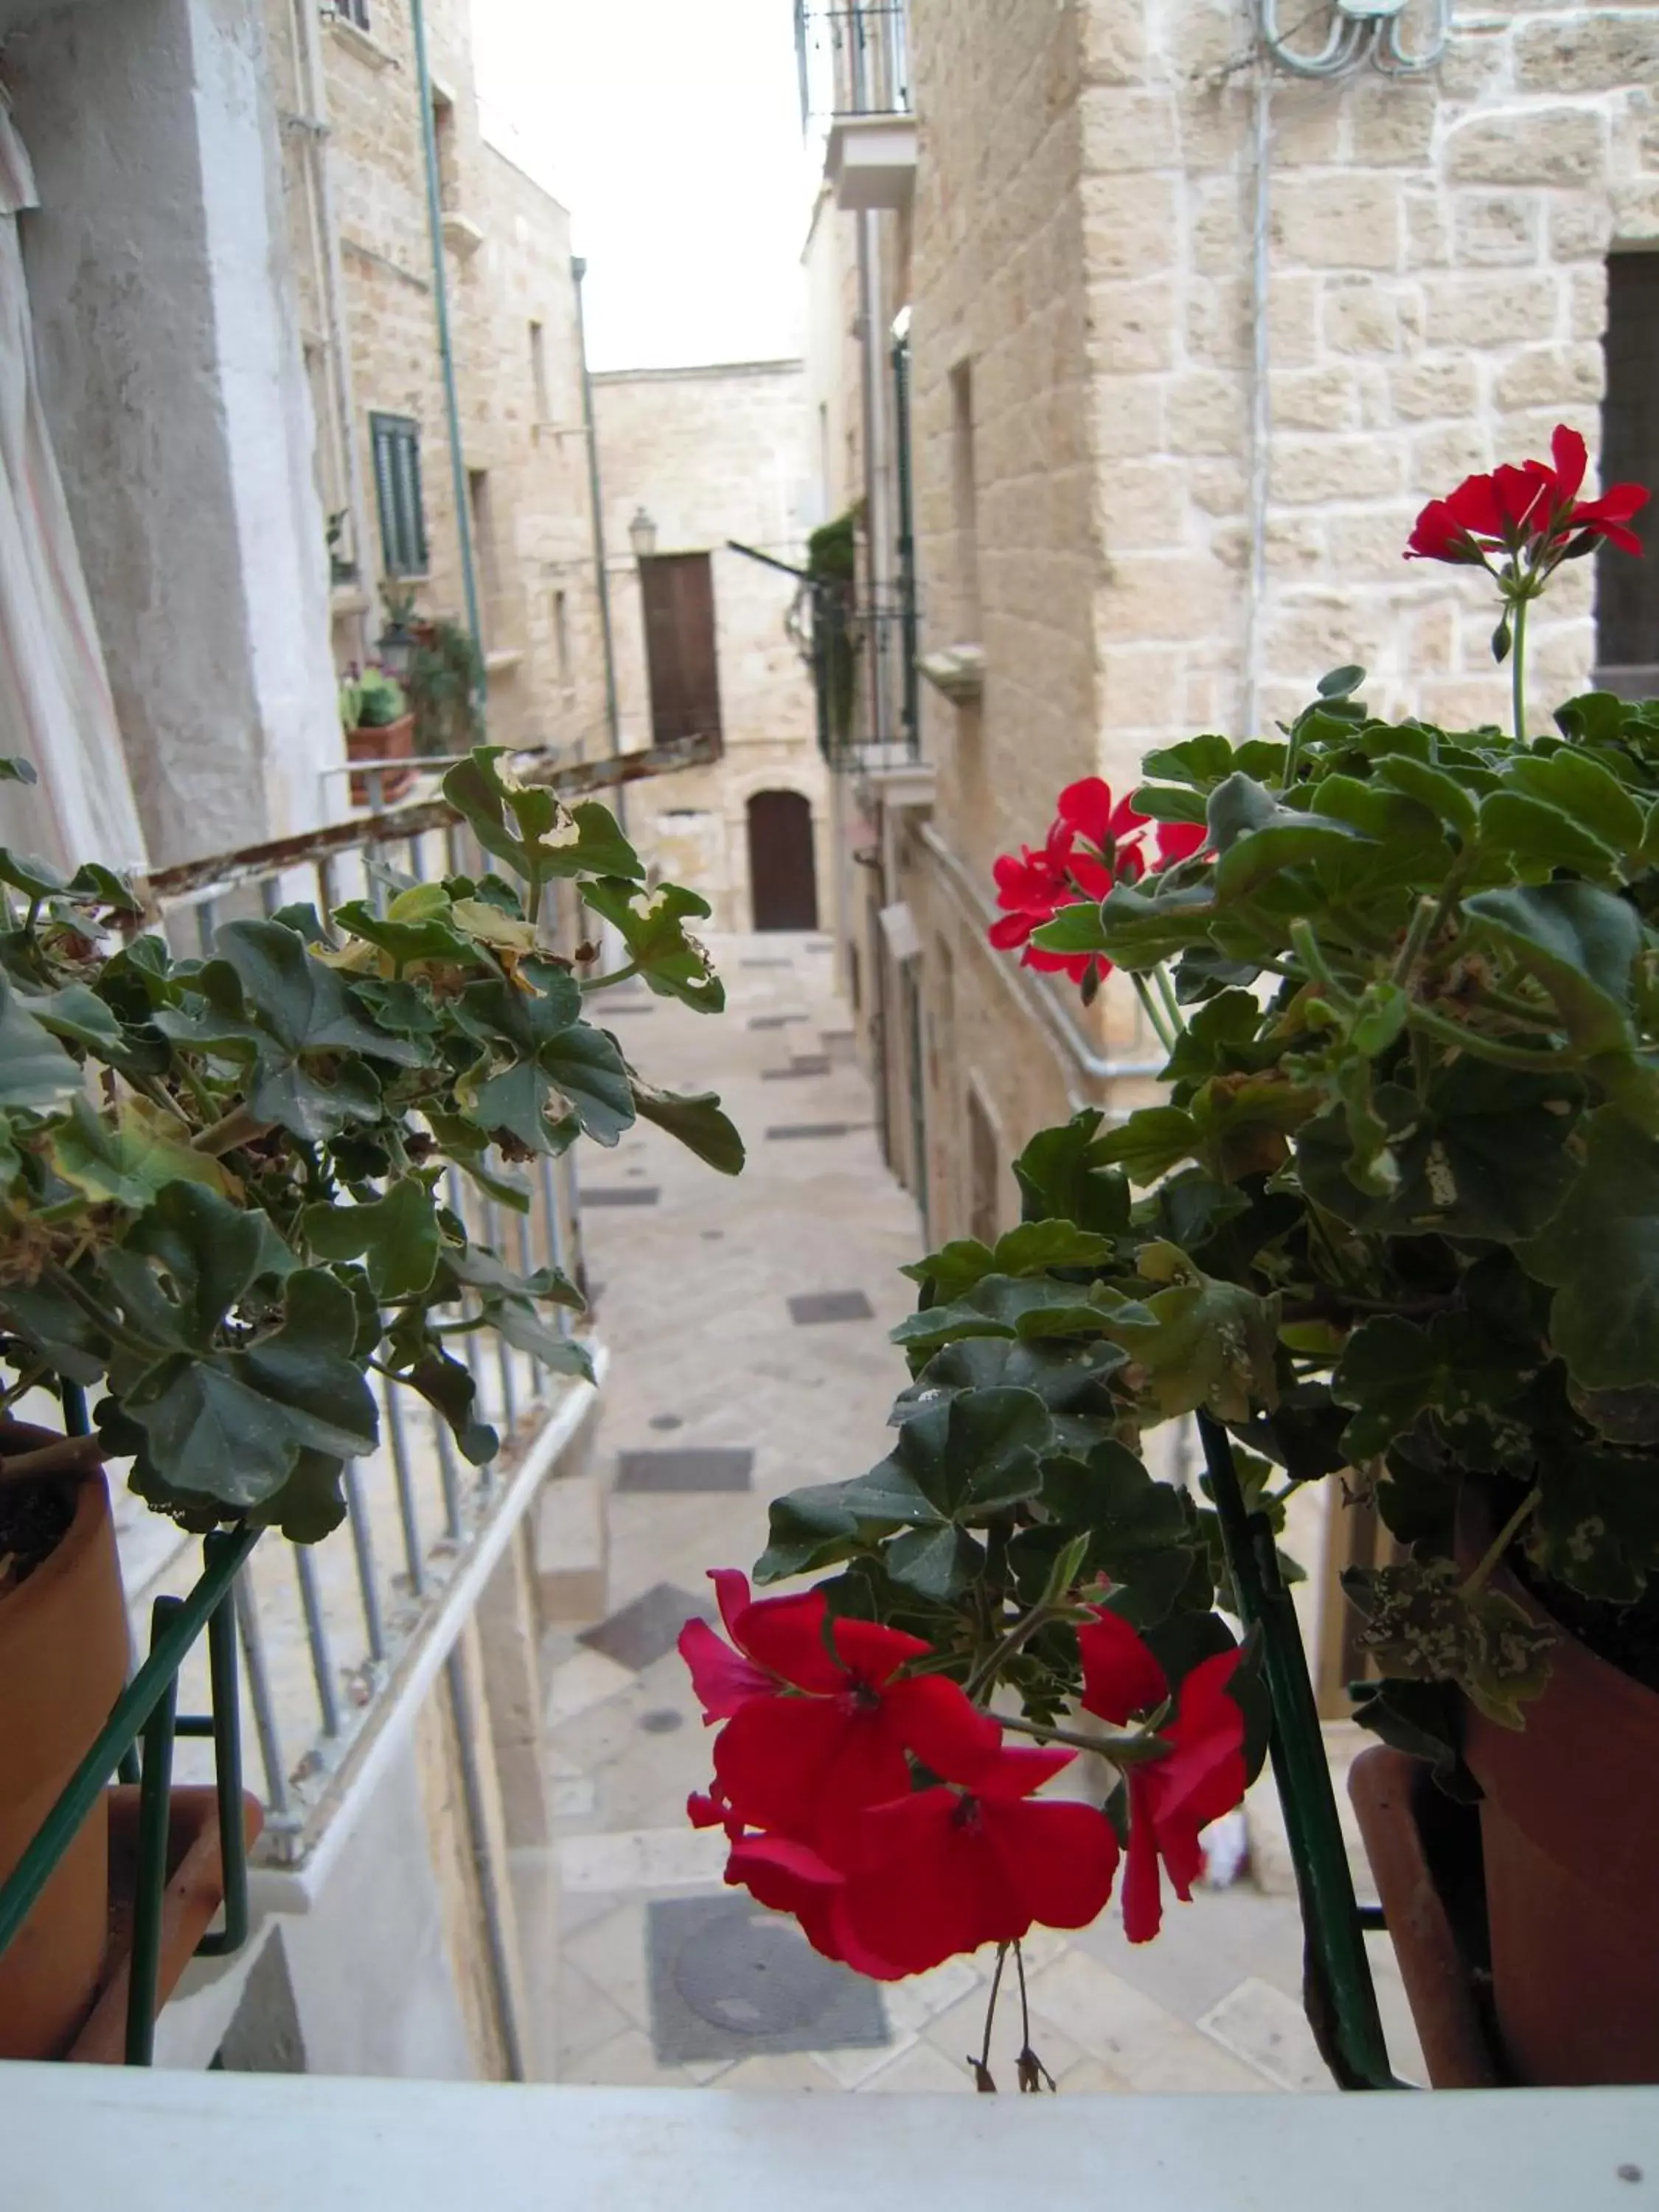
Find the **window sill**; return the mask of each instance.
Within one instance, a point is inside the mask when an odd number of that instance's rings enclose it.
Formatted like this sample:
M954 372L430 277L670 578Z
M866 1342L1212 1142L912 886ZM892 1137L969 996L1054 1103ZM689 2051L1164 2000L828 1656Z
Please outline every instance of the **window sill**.
M463 258L470 259L483 244L485 234L482 228L465 215L455 210L442 214L441 228L445 243Z
M370 33L362 29L346 15L325 9L321 15L322 21L340 42L373 68L382 70L398 67L396 58Z
M511 674L520 666L525 657L521 648L503 648L486 653L484 663L487 677Z
M924 656L917 663L921 673L944 696L957 705L974 704L982 697L986 661L982 645L961 641Z
M331 617L336 620L352 618L368 613L372 603L368 593L358 586L335 587L331 592Z

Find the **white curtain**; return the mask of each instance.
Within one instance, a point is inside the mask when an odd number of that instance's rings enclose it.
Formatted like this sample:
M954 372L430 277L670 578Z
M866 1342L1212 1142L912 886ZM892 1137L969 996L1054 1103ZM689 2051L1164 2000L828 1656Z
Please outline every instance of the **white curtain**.
M0 753L26 757L38 772L37 787L0 782L0 840L70 866L90 859L122 869L143 866L145 848L98 635L43 409L16 216L37 203L33 170L13 120L0 92Z

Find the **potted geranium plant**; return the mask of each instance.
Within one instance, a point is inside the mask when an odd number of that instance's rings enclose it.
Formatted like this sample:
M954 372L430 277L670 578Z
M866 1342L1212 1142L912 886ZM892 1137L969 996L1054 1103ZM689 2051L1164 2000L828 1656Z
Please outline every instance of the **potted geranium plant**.
M414 748L415 719L402 684L383 670L372 665L343 683L340 690L341 715L349 760L368 762L409 759ZM390 806L401 798L415 778L414 768L393 768L375 774L354 774L350 779L350 798L354 805Z
M605 807L517 784L496 749L479 749L445 785L485 850L513 872L394 886L383 908L366 899L226 924L207 958L175 958L120 879L94 866L66 881L40 862L0 852L0 1352L6 1408L32 1393L95 1394L88 1435L0 1430L0 1879L11 1867L108 1712L124 1674L126 1635L101 1466L127 1458L134 1490L190 1529L272 1525L302 1543L322 1539L343 1519L343 1463L374 1448L380 1427L369 1370L427 1400L473 1462L495 1452L455 1334L486 1324L552 1370L590 1372L586 1348L546 1325L548 1304L580 1307L577 1288L550 1266L527 1276L475 1241L444 1199L444 1173L456 1166L508 1208L527 1205L510 1164L566 1150L582 1133L609 1146L640 1115L661 1124L724 1173L741 1166L742 1146L714 1100L654 1091L588 1013L610 979L553 948L539 924L548 884L563 878L613 916L648 988L714 1010L722 992L683 923L708 908L674 886L647 895L642 866ZM104 1945L101 1829L95 1815L0 1969L0 2052L40 2056L58 2047L85 2008Z
M1659 708L1588 693L1534 731L1524 711L1526 614L1563 561L1632 538L1638 487L1583 501L1583 441L1562 429L1551 459L1471 480L1420 518L1411 553L1486 568L1503 602L1494 648L1514 669L1514 726L1451 732L1368 712L1358 668L1337 670L1289 728L1240 744L1208 734L1154 753L1129 805L1092 779L1066 792L1045 845L1000 862L997 942L1093 991L1113 967L1131 976L1168 1051L1169 1098L1111 1128L1095 1110L1036 1138L1015 1166L1027 1218L994 1248L959 1241L918 1264L921 1309L896 1333L913 1367L893 1452L867 1475L779 1500L759 1577L825 1576L808 1595L750 1601L735 1581L719 1586L736 1656L694 1628L686 1648L714 1720L715 1789L692 1810L732 1834L730 1878L798 1912L812 1941L872 1972L897 1972L1098 1910L1127 1828L1126 1932L1152 1932L1160 1860L1185 1894L1204 1822L1237 1801L1257 1753L1255 1654L1233 1649L1231 1551L1208 1505L1152 1480L1137 1454L1146 1425L1192 1411L1231 1453L1252 1543L1267 1547L1297 1486L1332 1477L1376 1504L1401 1556L1349 1580L1380 1674L1360 1717L1480 1806L1497 2061L1508 2078L1531 2082L1659 2079L1659 1910L1649 1875L1659 1740ZM1027 1801L1039 1768L1000 1732L1081 1750L1078 1706L1105 1723L1121 1786L1100 1809Z

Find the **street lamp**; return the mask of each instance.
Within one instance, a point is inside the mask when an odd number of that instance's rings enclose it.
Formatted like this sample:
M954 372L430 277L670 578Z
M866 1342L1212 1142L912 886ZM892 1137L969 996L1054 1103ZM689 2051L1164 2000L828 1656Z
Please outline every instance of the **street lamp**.
M658 536L658 525L642 504L638 507L628 527L628 533L632 549L637 559L642 561L654 555Z

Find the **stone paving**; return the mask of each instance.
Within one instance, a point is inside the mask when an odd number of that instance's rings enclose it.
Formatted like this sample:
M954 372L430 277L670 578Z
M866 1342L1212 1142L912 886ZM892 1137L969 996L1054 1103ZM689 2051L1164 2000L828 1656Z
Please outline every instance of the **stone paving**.
M620 1000L617 1035L641 1049L657 1082L720 1091L750 1145L750 1165L737 1182L717 1177L653 1129L632 1133L609 1156L585 1160L585 1235L600 1332L612 1360L596 1456L606 1549L583 1617L550 1633L545 1653L556 1881L560 1970L541 2072L582 2083L971 2092L966 2054L980 2045L991 1954L877 1992L814 1955L791 1928L720 1886L724 1838L689 1828L684 1801L708 1775L708 1742L672 1641L684 1616L708 1601L707 1567L750 1564L764 1542L766 1500L791 1486L859 1474L885 1451L885 1417L904 1370L884 1332L909 1309L911 1287L896 1269L920 1249L916 1212L881 1163L868 1085L847 1055L847 1011L834 995L828 941L814 938L724 939L714 945L731 998L725 1018L707 1018L641 994ZM1069 1938L1039 1929L1026 1948L1033 2043L1063 2090L1243 2091L1330 2087L1300 2010L1301 1933L1293 1899L1262 1893L1246 1878L1169 1908L1158 1942L1132 1949L1114 1912ZM1375 1960L1395 2063L1415 2073L1417 2057L1392 1960L1380 1945ZM993 2046L993 2074L1013 2091L1018 2007L1005 1996ZM603 1193L636 1194L637 1204L591 1204Z

